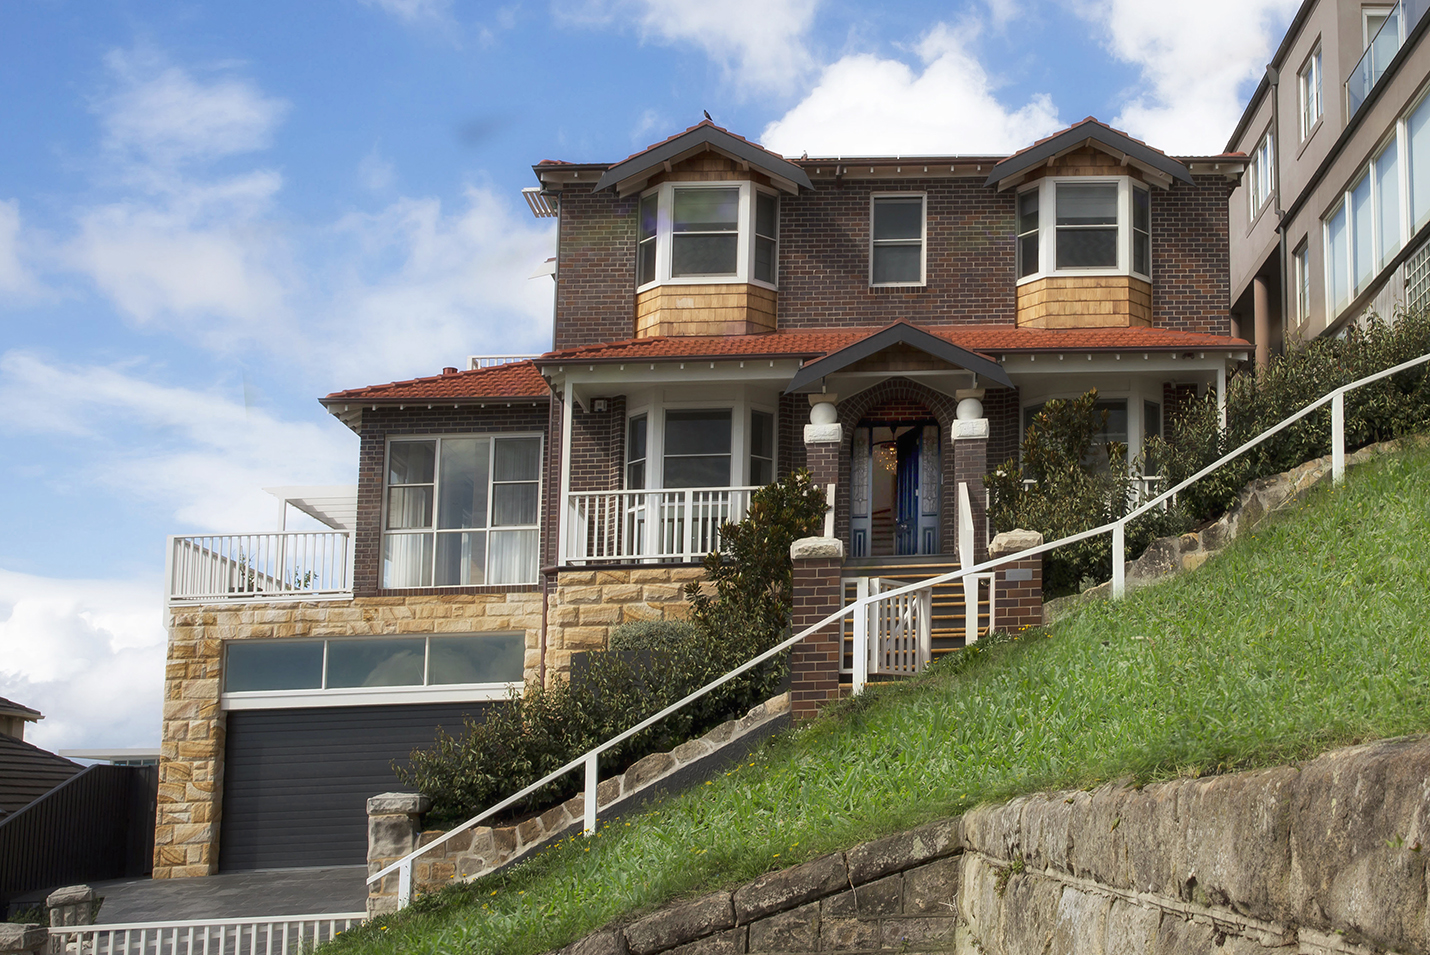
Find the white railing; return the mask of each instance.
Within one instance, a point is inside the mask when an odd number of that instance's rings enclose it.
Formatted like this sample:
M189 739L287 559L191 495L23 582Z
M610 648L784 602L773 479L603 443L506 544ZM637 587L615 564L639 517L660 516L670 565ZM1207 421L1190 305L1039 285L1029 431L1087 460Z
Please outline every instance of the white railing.
M707 554L720 549L720 527L725 523L743 520L755 487L573 492L568 494L564 563L658 561L698 561Z
M1333 484L1342 484L1345 470L1344 395L1350 391L1430 361L1429 353L1332 391L1171 488L1135 508L1119 520L1022 551L978 563L964 559L961 569L880 593L860 597L613 738L578 757L534 783L367 878L369 886L397 872L399 908L411 902L413 859L493 816L575 769L584 768L584 834L593 836L597 827L598 756L721 686L787 650L803 640L851 616L855 634L854 658L856 667L869 658L868 629L859 622L867 619L870 605L928 591L941 584L987 574L1006 562L1022 561L1073 543L1107 534L1112 534L1112 595L1115 600L1125 596L1125 525L1298 421L1330 403L1331 409ZM959 484L960 511L959 544L962 555L971 553L972 536L967 514L967 485ZM966 602L966 634L978 633L976 598ZM855 693L862 688L856 674Z
M169 603L305 599L332 599L352 596L352 555L350 535L348 531L323 531L210 535L170 536L166 575Z
M503 355L469 356L468 361L468 370L477 370L506 364L534 359L541 356L537 354L507 354Z
M284 916L272 918L238 918L50 927L50 952L54 955L260 955L301 955L367 919L366 912Z

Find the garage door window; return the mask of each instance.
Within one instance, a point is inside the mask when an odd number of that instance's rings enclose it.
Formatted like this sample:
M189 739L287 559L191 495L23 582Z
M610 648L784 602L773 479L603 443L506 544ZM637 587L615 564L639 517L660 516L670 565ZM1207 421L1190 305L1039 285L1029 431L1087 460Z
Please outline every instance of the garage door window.
M472 634L364 639L234 641L226 647L223 703L227 709L285 706L321 706L367 702L499 698L522 681L525 645L524 633Z

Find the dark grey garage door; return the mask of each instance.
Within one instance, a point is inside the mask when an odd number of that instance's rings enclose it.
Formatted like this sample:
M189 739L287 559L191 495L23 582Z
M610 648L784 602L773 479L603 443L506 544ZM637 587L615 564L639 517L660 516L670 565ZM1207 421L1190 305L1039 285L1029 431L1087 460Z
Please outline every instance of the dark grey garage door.
M455 735L461 731L463 713L480 719L483 703L230 711L228 715L220 839L220 869L226 871L268 868L361 864L366 861L366 798L377 793L405 789L390 769L393 759L404 761L413 748L430 744L439 724Z

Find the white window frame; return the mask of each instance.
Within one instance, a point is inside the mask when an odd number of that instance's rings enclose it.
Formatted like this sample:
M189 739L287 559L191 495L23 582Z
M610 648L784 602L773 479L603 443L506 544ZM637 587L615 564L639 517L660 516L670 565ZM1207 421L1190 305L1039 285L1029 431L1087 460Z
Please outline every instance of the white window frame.
M1369 49L1372 40L1379 27L1373 32L1370 27L1370 18L1378 16L1387 19L1394 8L1394 4L1368 4L1361 7L1362 38L1362 51Z
M746 180L725 180L708 182L678 181L664 182L641 194L641 201L652 195L658 196L654 280L641 284L637 273L637 291L641 292L663 285L750 284L778 291L779 265L779 193ZM674 194L678 190L726 189L739 189L737 225L736 272L731 274L672 276L673 259L672 255ZM774 283L754 278L755 240L755 194L771 196L776 199L776 219ZM637 223L637 240L639 244L639 201L636 208Z
M1323 60L1321 43L1317 42L1312 52L1307 58L1298 74L1298 93L1300 113L1300 139L1304 141L1309 138L1322 119L1323 113Z
M622 487L627 490L640 490L627 487L629 456L629 421L644 415L646 419L645 490L682 490L666 488L664 435L667 411L729 411L731 416L731 470L726 487L750 487L751 414L758 411L772 416L772 475L779 475L779 416L776 406L763 401L742 398L736 401L704 400L682 400L666 401L655 399L632 406L627 415L622 464Z
M868 210L869 235L868 252L868 285L874 288L925 287L927 283L928 221L928 201L926 192L904 191L892 191L871 193ZM874 278L874 259L876 244L874 236L874 211L878 200L897 199L904 200L919 199L921 204L920 261L920 278L914 282L893 282L875 283ZM907 243L908 240L896 240L900 243ZM892 245L895 240L884 240Z
M503 630L417 634L378 634L367 636L318 636L293 638L297 640L323 642L322 686L315 688L274 690L222 691L220 698L221 710L272 709L364 705L482 701L494 701L508 698L513 688L521 689L523 681L458 684L434 684L430 682L430 642L432 637L489 636L517 636L525 642L525 630ZM424 640L424 683L420 685L365 687L326 687L329 643L335 640L352 643L396 639ZM291 642L284 638L265 638L252 641L225 641L225 659L229 645L236 643L268 643Z
M1411 219L1408 118L1421 103L1418 98L1398 119L1389 137L1380 141L1331 205L1321 215L1324 289L1328 324L1340 314L1341 305L1335 301L1332 280L1334 263L1331 253L1330 222L1343 210L1346 218L1347 248L1345 281L1347 290L1346 307L1368 288L1375 285L1388 264L1412 237L1415 227ZM1391 149L1396 150L1396 177L1399 226L1397 249L1388 256L1382 246L1379 185L1375 172L1375 161ZM1363 181L1368 181L1370 188L1369 208L1373 219L1370 226L1372 269L1366 283L1358 283L1355 249L1356 223L1351 194Z
M540 432L479 432L475 433L408 434L388 435L385 444L382 477L382 504L378 555L379 586L381 590L404 591L459 588L531 586L540 583L540 535L543 512L545 472L545 436ZM489 475L487 501L488 512L486 526L464 531L488 534L485 540L487 562L483 566L489 565L491 531L536 531L538 539L538 557L533 579L526 581L474 584L420 584L406 587L388 586L383 578L382 560L388 535L419 536L426 534L433 536L433 561L437 560L437 535L463 533L462 529L437 529L440 493L441 444L443 440L482 439L493 440L489 469L494 467L495 440L506 439L534 438L538 441L537 498L537 519L536 524L492 526L491 513L495 495L491 492L496 482ZM438 448L434 466L432 527L424 528L388 530L389 484L391 447L394 443L436 441Z
M1258 140L1249 160L1246 174L1248 189L1248 221L1254 221L1267 205L1276 189L1276 169L1273 131L1269 126Z
M1038 269L1017 280L1019 285L1050 277L1127 275L1151 282L1151 252L1155 231L1151 226L1151 186L1126 176L1100 177L1071 177L1045 177L1019 194L1039 189L1038 230ZM1118 185L1117 214L1117 242L1118 260L1115 267L1056 268L1056 189L1059 184L1114 184ZM1133 270L1135 231L1133 220L1133 189L1141 189L1148 194L1149 212L1148 233L1149 252L1148 273Z
M1298 325L1303 324L1310 318L1310 285L1309 240L1304 238L1292 254L1294 287L1293 292L1293 313Z

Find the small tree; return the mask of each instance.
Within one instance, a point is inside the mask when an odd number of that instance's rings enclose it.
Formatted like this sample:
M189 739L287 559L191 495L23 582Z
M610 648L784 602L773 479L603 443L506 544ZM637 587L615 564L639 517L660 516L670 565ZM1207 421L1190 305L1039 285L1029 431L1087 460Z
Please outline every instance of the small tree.
M983 480L991 492L989 519L999 532L1019 527L1039 531L1050 541L1096 527L1124 516L1137 502L1136 479L1142 474L1141 460L1128 467L1125 444L1110 442L1101 445L1106 451L1105 463L1097 449L1109 412L1096 409L1097 393L1095 389L1075 399L1050 400L1027 427L1021 447L1021 459L1010 459ZM1111 574L1111 541L1106 534L1044 554L1044 592L1051 597L1078 592L1085 581L1104 582ZM1154 510L1127 525L1126 538L1129 555L1138 555L1155 537L1184 530L1186 521L1179 512Z

